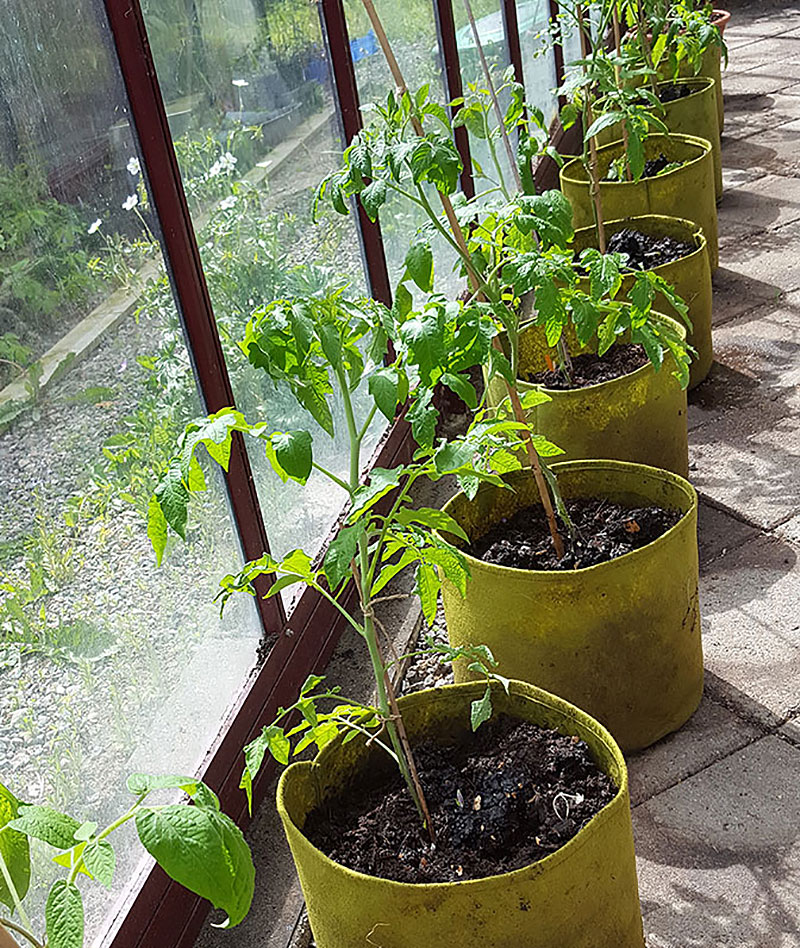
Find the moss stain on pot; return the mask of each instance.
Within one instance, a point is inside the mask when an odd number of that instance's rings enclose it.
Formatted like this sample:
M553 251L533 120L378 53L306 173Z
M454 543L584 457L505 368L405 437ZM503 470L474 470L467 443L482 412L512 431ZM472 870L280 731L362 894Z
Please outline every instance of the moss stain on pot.
M276 801L302 885L317 948L365 948L374 943L386 948L441 948L457 938L459 948L644 948L631 824L627 773L623 756L608 732L585 712L531 685L512 681L509 696L498 685L493 692L494 713L502 712L585 739L598 764L620 788L615 798L558 851L536 863L513 872L465 882L430 884L399 883L357 873L333 862L307 840L302 831L308 812L327 798L349 787L382 751L357 739L343 746L340 739L327 746L312 763L295 763L281 775ZM400 698L403 715L411 740L469 738L469 703L484 691L483 683L445 687Z
M519 570L495 565L467 556L471 577L464 600L455 588L445 584L442 597L451 644L487 644L499 663L499 674L529 681L578 705L605 724L625 751L644 748L682 726L699 706L703 687L703 663L698 595L697 496L690 484L676 475L640 465L619 462L587 461L553 465L564 497L606 497L615 502L638 506L655 505L684 512L682 520L657 540L625 556L585 569L562 571ZM513 491L483 485L472 502L460 492L445 507L472 539L480 536L504 518L538 502L531 472L519 471L506 476ZM457 681L470 677L463 668L456 668Z

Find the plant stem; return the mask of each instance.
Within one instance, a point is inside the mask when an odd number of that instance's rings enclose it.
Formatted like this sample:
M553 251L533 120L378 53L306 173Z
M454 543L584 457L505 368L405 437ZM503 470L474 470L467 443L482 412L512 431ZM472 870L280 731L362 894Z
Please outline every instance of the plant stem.
M22 904L22 901L17 891L7 865L3 856L2 851L0 851L0 871L11 896L15 908L24 926L30 930L32 927L31 922Z
M45 945L37 940L33 934L25 928L14 923L13 921L0 917L0 948L18 948L16 941L8 936L8 940L3 937L4 930L10 932L14 932L22 936L32 944L36 948L45 948Z
M590 191L593 207L599 251L604 254L607 247L599 179L599 168L596 137L592 136L588 143L590 160L586 161L586 143L584 143L584 164L588 171L590 182ZM578 6L576 12L581 44L583 59L589 58L589 42L586 32L582 8ZM591 100L591 91L587 85L585 93L585 101L583 113L584 133L590 128L594 121ZM588 71L585 63L582 68L585 76ZM596 53L592 48L592 57Z
M97 835L96 839L100 840L104 839L135 816L136 812L147 795L150 791L145 791L139 795L134 803L127 812L110 824ZM68 884L73 884L85 862L82 853L75 862L70 871L67 881Z
M554 547L560 559L564 554L564 547L555 518L552 501L530 431L526 426L524 433L528 453L542 504L546 514ZM467 242L449 197L441 192L437 191L452 234L452 238L463 261L472 286L483 295L487 287L474 268ZM384 55L400 95L404 95L408 90L406 83L372 0L361 0L364 6ZM516 421L527 426L516 386L506 384ZM433 213L421 187L417 186L421 197L435 226L442 229L437 215ZM418 117L412 113L411 121L415 132L419 137L424 137L423 126ZM495 338L494 343L501 350L499 341ZM497 301L486 296L494 305Z
M650 84L653 94L657 96L657 78L653 61L651 48L645 21L645 14L642 0L637 0L638 4L638 30L640 42L647 66L651 71L649 77Z
M614 0L613 13L613 26L616 56L619 57L621 53L621 32L616 0ZM629 133L627 121L623 119L622 126L623 141L626 157L629 153ZM621 68L618 61L614 66L615 78L617 86L620 90L622 85L621 78ZM627 181L632 181L633 177L630 165L630 161L625 161Z

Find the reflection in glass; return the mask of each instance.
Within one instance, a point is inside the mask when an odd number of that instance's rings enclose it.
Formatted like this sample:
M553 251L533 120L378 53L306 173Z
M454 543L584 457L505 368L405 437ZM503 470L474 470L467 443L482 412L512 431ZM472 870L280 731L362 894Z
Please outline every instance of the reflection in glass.
M87 0L6 0L0 22L0 778L20 797L102 821L128 807L124 778L134 770L193 772L214 740L224 713L254 662L259 632L252 603L241 601L221 621L213 601L219 577L240 559L221 483L211 479L203 502L193 511L185 544L176 544L163 567L157 569L146 533L146 508L154 483L186 421L201 411L179 321L163 269L156 224L133 141L126 100L101 5ZM124 887L141 850L129 841L119 844L114 891L87 885L88 939L97 932L112 901ZM181 78L170 101L174 123L184 122L202 104L190 98L185 78L203 57L179 45ZM32 914L41 919L42 897L53 877L50 850L39 852ZM173 43L171 14L162 3L159 43ZM209 167L199 190L218 187Z
M342 149L317 9L303 0L205 0L188 6L181 0L167 14L161 1L144 7L161 87L167 103L185 188L188 193L209 288L232 379L237 406L250 418L266 421L277 430L304 428L312 431L320 463L332 471L345 473L347 458L344 439L333 440L319 430L286 393L276 389L249 364L239 348L247 320L255 309L277 298L318 293L335 286L348 285L355 295L366 290L354 220L321 207L318 221L312 218L314 190L323 175L338 164ZM310 488L280 484L261 452L252 451L252 463L273 554L282 554L301 546L311 554L319 550L347 497L312 479ZM384 426L376 422L368 448L374 446ZM336 421L344 422L339 408Z

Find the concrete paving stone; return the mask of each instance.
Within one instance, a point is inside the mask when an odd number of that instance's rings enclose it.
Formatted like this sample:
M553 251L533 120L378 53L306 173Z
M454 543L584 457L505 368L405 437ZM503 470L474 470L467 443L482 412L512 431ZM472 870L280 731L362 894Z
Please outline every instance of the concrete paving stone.
M716 326L760 308L767 304L774 304L780 299L782 292L781 288L758 279L754 279L736 271L725 258L729 254L726 246L721 254L723 263L712 276L713 296L712 325Z
M714 362L707 378L689 394L689 409L688 422L690 430L705 424L727 412L758 412L758 422L763 422L761 401L778 399L800 381L800 308L796 292L783 299L775 306L762 307L716 328L714 332Z
M800 61L796 62L777 65L773 62L767 65L741 72L728 70L723 79L723 91L725 97L736 95L748 95L752 96L776 93L800 81Z
M800 750L771 735L755 742L635 809L634 828L648 948L786 948L798 946L800 907L800 796L795 792L800 775Z
M796 606L800 589L800 567L797 548L779 537L761 535L726 553L710 564L701 577L701 595L705 665L716 680L710 692L714 699L733 707L754 722L770 728L779 725L791 715L800 701L800 615Z
M783 523L775 528L775 533L800 548L800 515L798 515Z
M725 247L722 263L725 268L766 286L763 290L763 298L770 299L769 287L772 287L771 300L775 302L782 293L789 293L800 288L800 269L794 248L800 241L800 220L777 228L753 235L751 239ZM798 159L800 162L800 148L798 148Z
M733 72L750 72L754 69L769 68L778 62L782 67L784 63L794 62L800 59L800 34L787 31L739 49L738 53L733 56L729 54L729 69Z
M698 536L700 567L702 572L718 557L758 534L758 529L743 521L729 512L714 506L701 496L699 505L698 528Z
M785 394L765 398L755 391L748 404L731 411L722 411L708 422L691 429L689 440L693 484L714 502L764 529L769 529L791 518L800 508L800 480L797 475L800 458L800 421L796 396L788 389Z
M725 193L719 208L719 221L720 239L726 242L732 227L740 228L736 238L748 233L752 235L767 228L778 227L800 220L800 180L769 174L747 182Z
M800 172L800 153L796 145L800 137L800 120L795 119L777 126L766 128L746 137L727 138L723 161L728 168L783 175L790 177L797 176Z
M785 723L777 732L778 736L787 741L795 746L800 747L800 716L795 716L793 719Z
M628 764L632 805L637 806L760 737L764 733L759 727L742 719L706 695L699 708L681 730L663 739L653 746L628 757Z

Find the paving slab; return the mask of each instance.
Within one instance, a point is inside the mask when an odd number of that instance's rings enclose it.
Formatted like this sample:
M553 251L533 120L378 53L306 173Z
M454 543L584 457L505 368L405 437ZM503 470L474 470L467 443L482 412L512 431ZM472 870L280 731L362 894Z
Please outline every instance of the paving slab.
M798 134L796 121L784 123L777 127L763 130L754 135L732 138L726 136L723 154L723 165L729 175L733 172L748 173L751 178L769 173L782 174L790 177L796 174L800 161L796 146ZM722 179L725 180L725 170Z
M734 239L739 240L743 236L750 236L767 229L780 227L800 220L800 180L773 174L766 174L751 181L747 181L725 193L719 208L718 215L721 245L727 243L735 227ZM723 260L728 266L729 256L723 253Z
M800 62L792 62L780 65L779 69L774 62L767 65L741 72L728 70L723 79L723 91L727 101L728 96L739 95L752 96L776 93L800 81Z
M713 297L712 322L714 326L720 325L730 320L753 311L767 303L776 303L784 292L780 287L766 281L753 278L737 271L735 267L735 261L729 265L725 258L728 252L728 247L722 249L721 265L712 275Z
M795 791L800 777L800 750L774 736L763 738L652 799L633 812L648 948L718 948L723 945L738 948L796 948L800 913L800 795Z
M703 621L703 643L706 667L715 677L714 692L718 692L750 719L770 728L778 726L790 716L800 700L800 613L797 606L800 575L799 549L778 536L759 536L717 558L701 576L701 597Z
M716 558L739 546L746 541L755 537L759 532L756 528L740 519L731 513L714 506L701 496L699 505L698 532L700 571L705 571Z
M628 756L631 801L634 808L685 779L763 736L763 730L757 725L738 716L708 696L704 696L700 706L691 719L677 732L665 738L646 750Z
M771 297L774 302L781 293L788 293L800 288L800 268L797 264L797 255L794 248L800 245L800 221L795 221L768 231L754 234L751 239L726 246L722 262L725 268L743 277L756 281L765 298L769 298L771 288ZM800 163L800 149L797 144L800 140L800 125L798 125L798 135L795 147Z

